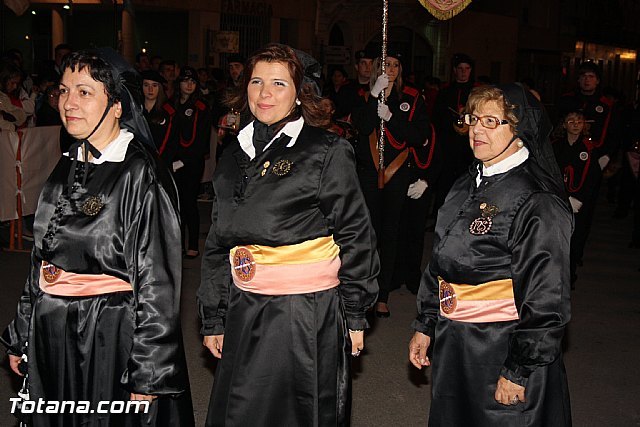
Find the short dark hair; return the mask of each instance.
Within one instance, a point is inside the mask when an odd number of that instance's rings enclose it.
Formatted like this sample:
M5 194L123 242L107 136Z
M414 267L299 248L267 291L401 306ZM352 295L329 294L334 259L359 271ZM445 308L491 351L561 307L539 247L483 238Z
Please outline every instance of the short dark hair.
M0 90L6 93L7 84L9 80L18 76L22 77L23 75L20 69L13 62L6 60L2 60L0 63Z
M254 52L245 64L242 80L242 85L237 87L225 100L225 105L238 111L246 111L248 108L248 102L247 89L255 67L258 62L280 63L287 67L294 84L300 103L294 109L293 115L302 116L307 124L314 126L320 126L323 121L325 114L320 105L321 98L316 94L315 89L312 85L304 83L304 68L300 60L293 49L289 46L277 43L271 43Z
M68 68L73 72L79 72L86 69L91 77L96 81L103 83L105 88L105 92L110 102L114 103L121 101L121 96L119 92L118 87L114 78L112 66L99 56L96 51L89 50L85 50L71 53L65 56L62 62L61 69L63 73Z
M55 52L57 52L61 50L67 50L71 51L73 50L70 44L64 43L60 43L62 44L58 44L54 49Z

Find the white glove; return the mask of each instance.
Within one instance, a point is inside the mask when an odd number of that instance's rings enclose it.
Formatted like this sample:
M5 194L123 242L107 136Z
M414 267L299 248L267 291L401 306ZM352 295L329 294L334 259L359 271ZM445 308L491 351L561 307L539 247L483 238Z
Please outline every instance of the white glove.
M177 172L176 171L184 166L184 163L180 160L172 162L172 166L173 172Z
M388 121L392 118L392 114L389 108L386 104L379 103L377 109L378 117L384 120L384 121Z
M373 97L377 98L383 90L385 90L389 85L389 76L383 73L378 77L371 90L370 93Z
M427 181L419 179L408 187L407 196L412 199L418 199L422 196L424 192L428 187Z
M581 208L583 205L583 203L577 199L573 197L569 196L569 201L571 205L573 213L578 213Z
M603 170L604 170L609 163L610 162L610 158L608 155L604 155L598 159L598 163L602 171Z

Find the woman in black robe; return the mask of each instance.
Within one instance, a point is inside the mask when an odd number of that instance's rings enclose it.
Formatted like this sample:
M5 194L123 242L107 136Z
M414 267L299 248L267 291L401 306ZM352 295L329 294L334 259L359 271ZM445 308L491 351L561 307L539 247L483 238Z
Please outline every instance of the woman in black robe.
M90 402L90 409L84 413L42 413L33 415L33 426L122 426L145 425L190 426L194 424L179 316L181 276L180 232L176 190L168 171L158 165L157 155L138 100L132 94L141 93L137 74L113 50L74 52L65 58L60 86L60 106L62 123L74 142L55 168L43 188L35 216L31 269L14 320L3 333L2 342L7 346L11 368L20 375L25 361L30 400ZM130 402L135 400L150 402L146 413L134 413L135 405L119 414L101 413L100 401Z
M320 66L315 60L284 45L272 44L256 52L247 62L242 89L228 103L238 111L250 110L255 119L239 132L238 141L225 149L213 178L214 196L211 227L206 241L198 300L205 346L219 359L207 419L207 426L332 426L349 424L350 397L349 354L357 357L364 346L365 313L376 299L378 265L374 235L355 171L353 151L349 142L315 125L322 120L319 98L312 88L320 74Z
M476 159L469 174L458 179L438 213L432 258L424 274L418 295L418 316L413 325L415 333L409 347L409 360L418 368L432 364L432 398L429 426L571 426L570 403L561 347L565 327L570 317L569 245L572 226L571 212L548 138L551 127L541 104L518 83L500 87L481 87L473 90L466 106L465 123L470 126L469 141ZM426 354L430 346L433 352L431 359Z

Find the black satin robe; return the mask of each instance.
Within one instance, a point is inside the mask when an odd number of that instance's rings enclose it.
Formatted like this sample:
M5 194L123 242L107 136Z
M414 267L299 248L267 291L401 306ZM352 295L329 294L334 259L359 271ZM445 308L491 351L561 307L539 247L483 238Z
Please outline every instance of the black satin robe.
M175 187L166 169L158 166L157 155L134 138L129 144L125 158L122 162L89 163L86 185L82 186L85 164L78 160L72 190L68 192L67 179L72 163L67 156L62 157L45 184L40 197L34 223L34 242L30 273L20 300L16 317L3 333L2 340L11 355L27 353L31 400L89 400L94 405L100 400L128 400L131 392L159 396L150 413L157 415L157 420L146 423L136 416L86 414L68 415L39 415L34 417L34 426L73 426L86 425L115 426L144 425L189 426L194 423L179 315L181 278L180 226L178 217ZM46 261L68 272L83 274L105 274L114 276L131 284L134 292L120 292L88 297L62 297L44 293L39 286L41 261ZM99 197L103 207L92 217L81 207L89 196Z
M554 193L553 184L531 159L502 174L484 177L478 189L473 175L462 176L454 185L438 215L431 262L424 274L418 295L418 316L413 325L414 329L432 337L432 397L429 426L567 426L571 424L570 405L561 347L565 326L570 319L569 249L572 221L568 203ZM440 315L439 306L438 275L450 283L476 285L498 279L512 279L515 302L519 317L517 321L478 323L452 321ZM494 398L497 382L500 375L517 384L525 386L526 403L509 406L498 404ZM489 232L483 235L472 235L469 230L470 224L481 215L480 204L485 202L499 208Z
M375 302L378 288L376 278L379 268L374 235L355 171L353 150L348 142L327 131L304 125L294 146L286 147L291 138L284 135L251 161L237 142L226 149L213 177L214 197L211 228L206 242L198 300L203 335L225 334L223 356L217 367L207 422L208 426L323 426L348 424L350 399L349 356L351 349L347 329L364 329L367 325L364 312ZM341 267L338 274L341 284L331 290L295 295L270 296L241 291L231 281L229 251L233 246L254 244L272 246L290 245L329 235L333 237L340 250ZM291 172L278 177L268 169L262 177L265 161L275 164L280 160L291 161Z

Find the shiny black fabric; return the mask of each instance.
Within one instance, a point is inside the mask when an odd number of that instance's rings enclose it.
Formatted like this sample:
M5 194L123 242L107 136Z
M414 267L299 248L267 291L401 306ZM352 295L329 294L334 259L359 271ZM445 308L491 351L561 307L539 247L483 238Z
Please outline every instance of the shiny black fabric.
M293 147L286 147L289 137L279 139L251 161L237 143L227 148L216 170L213 181L215 196L212 212L212 225L206 242L198 300L203 335L226 334L223 356L218 366L209 413L212 425L310 425L339 425L348 423L349 371L344 359L350 350L345 332L344 321L353 330L367 327L365 312L374 303L377 293L376 275L379 269L374 236L355 172L353 151L349 143L326 131L305 125ZM309 294L274 297L246 294L232 285L228 250L237 245L257 244L271 246L290 245L329 235L333 237L340 250L341 267L339 273L340 285L335 289ZM250 393L254 380L266 388L262 377L247 374L262 371L280 379L270 394ZM291 162L291 171L283 176L276 175L269 169L262 177L265 161L273 165L282 159ZM266 408L272 417L262 418L255 408ZM321 420L333 419L319 424L319 406L324 407ZM220 407L229 407L229 413L215 414ZM317 350L311 347L298 351L299 346L313 345L317 341ZM242 375L243 381L228 381L236 375ZM319 387L317 393L308 393L315 384ZM331 361L331 367L326 369L324 359ZM306 382L292 388L297 379ZM240 416L257 423L239 421Z
M455 184L439 212L435 233L432 259L423 277L418 296L418 317L412 325L415 329L432 337L433 397L429 422L431 426L567 426L571 424L569 396L562 359L561 345L565 326L570 317L569 286L569 246L572 224L571 212L561 196L554 194L555 182L534 161L529 160L505 173L484 178L478 189L475 184L475 176L463 176ZM452 321L439 315L438 276L451 283L475 285L494 280L511 278L519 321L476 323ZM498 405L493 398L499 375L526 387L526 402L513 406ZM495 205L499 210L488 233L481 235L470 234L469 225L481 215L480 203Z
M108 389L115 396L133 392L167 397L156 404L166 420L173 416L182 416L177 425L193 425L193 418L179 316L181 273L180 237L175 187L167 171L157 165L156 155L146 146L134 139L130 143L124 161L88 165L86 186L80 186L86 164L77 162L72 190L67 192L67 177L72 162L68 157L62 157L43 188L35 217L34 228L35 247L32 253L31 271L18 307L17 316L4 332L2 340L12 354L28 353L32 398L61 399L67 395L86 401ZM39 286L39 273L42 260L69 272L87 274L107 274L131 283L134 292L128 296L114 294L90 298L54 297L44 295ZM81 206L90 195L101 199L102 207L95 216L88 215ZM36 418L36 426L49 426L47 417ZM121 425L120 421L107 421L100 425ZM167 414L166 404L180 411ZM106 368L96 370L87 360ZM59 366L74 367L60 372ZM81 423L81 418L74 418L73 423ZM169 398L182 395L178 401ZM51 425L62 425L51 419Z
M338 291L334 290L298 295L268 296L244 292L233 285L230 290L229 313L226 319L223 358L216 373L206 425L219 427L244 426L276 426L280 427L317 426L348 426L350 411L350 380L348 367L351 347Z

